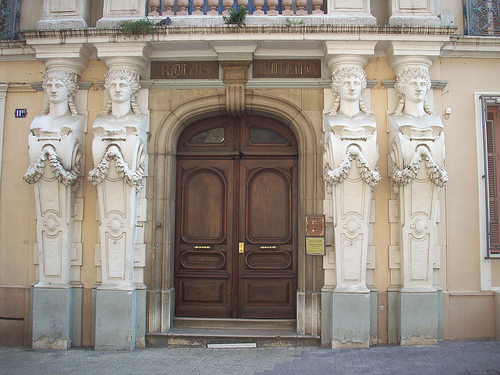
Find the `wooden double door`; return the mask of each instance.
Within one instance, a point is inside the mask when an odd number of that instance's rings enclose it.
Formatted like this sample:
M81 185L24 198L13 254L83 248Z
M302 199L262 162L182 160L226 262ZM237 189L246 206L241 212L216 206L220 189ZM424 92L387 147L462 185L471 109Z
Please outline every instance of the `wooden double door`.
M176 316L183 317L241 318L275 318L288 319L295 318L297 279L297 145L295 137L288 127L276 120L255 116L239 118L217 117L199 121L186 128L179 140L177 154L175 277L176 301Z

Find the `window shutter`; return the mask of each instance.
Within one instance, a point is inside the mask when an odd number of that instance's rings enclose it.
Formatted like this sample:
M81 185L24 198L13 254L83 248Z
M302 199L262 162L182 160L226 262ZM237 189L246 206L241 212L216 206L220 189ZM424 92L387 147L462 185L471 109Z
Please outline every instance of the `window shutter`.
M496 254L500 254L500 228L498 206L498 198L500 195L499 187L500 179L500 115L499 108L495 106L488 106L487 111L486 132L487 163L488 191L488 223L489 251L490 255Z

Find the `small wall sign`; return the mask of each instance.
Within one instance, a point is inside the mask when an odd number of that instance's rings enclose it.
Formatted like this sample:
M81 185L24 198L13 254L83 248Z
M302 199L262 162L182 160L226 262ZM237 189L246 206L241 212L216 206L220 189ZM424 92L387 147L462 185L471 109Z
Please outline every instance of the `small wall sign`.
M309 255L325 255L325 238L323 237L306 237L306 253Z
M151 78L154 79L219 79L219 63L216 61L183 61L179 62L151 61Z
M26 118L27 116L27 109L15 109L15 118Z
M306 215L306 254L311 255L325 255L325 215Z
M318 59L306 59L304 60L296 59L294 60L254 60L253 63L253 73L252 71L253 78L321 78L321 61Z

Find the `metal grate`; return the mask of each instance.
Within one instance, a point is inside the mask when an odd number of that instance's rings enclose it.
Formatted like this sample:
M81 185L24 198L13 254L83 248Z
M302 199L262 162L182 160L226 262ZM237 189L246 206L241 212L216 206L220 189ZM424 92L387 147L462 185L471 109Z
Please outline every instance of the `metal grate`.
M17 39L19 28L20 14L21 0L0 0L0 40L8 40Z
M485 36L494 35L500 35L500 0L463 0L465 31L467 35Z

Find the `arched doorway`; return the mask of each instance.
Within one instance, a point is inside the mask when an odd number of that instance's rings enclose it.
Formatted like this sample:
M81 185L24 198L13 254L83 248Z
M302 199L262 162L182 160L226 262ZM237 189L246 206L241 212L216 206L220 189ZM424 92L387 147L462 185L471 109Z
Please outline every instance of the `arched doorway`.
M200 120L187 127L180 136L177 148L175 258L175 286L176 304L175 315L180 317L245 318L269 318L292 319L296 317L297 267L297 157L297 142L291 130L280 121L258 116L231 118L223 116Z

